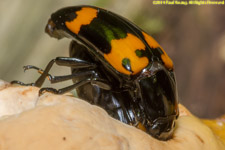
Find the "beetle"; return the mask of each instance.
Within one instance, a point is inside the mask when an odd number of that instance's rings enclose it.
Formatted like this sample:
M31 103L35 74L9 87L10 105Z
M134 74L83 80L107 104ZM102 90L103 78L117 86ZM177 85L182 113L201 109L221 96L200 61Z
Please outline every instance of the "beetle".
M34 66L30 65L24 67L25 70L30 69L37 69L41 75L35 83L25 84L19 81L12 81L12 83L41 87L47 76L51 83L61 82L72 78L74 84L58 90L53 88L41 88L39 93L50 92L58 94L62 94L76 88L78 97L103 108L113 117L127 124L132 125L148 133L155 138L161 140L167 140L172 138L175 126L175 122L179 115L178 106L178 100L175 75L172 61L161 46L148 34L137 26L123 17L107 10L93 6L75 6L63 8L52 14L45 28L45 32L54 38L61 39L65 37L71 39L70 50L70 57L57 57L49 62L44 70ZM58 65L71 67L72 74L61 76L52 76L49 72L54 63Z

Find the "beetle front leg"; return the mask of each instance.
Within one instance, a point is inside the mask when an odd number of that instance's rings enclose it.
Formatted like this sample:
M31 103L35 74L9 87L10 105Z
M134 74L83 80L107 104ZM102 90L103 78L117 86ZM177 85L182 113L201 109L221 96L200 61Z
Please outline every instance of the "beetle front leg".
M24 70L33 69L37 69L41 75L36 81L35 83L31 83L27 84L23 83L24 82L16 81L17 80L10 82L13 84L28 85L40 87L42 86L47 76L48 78L49 76L49 72L53 65L55 63L60 66L66 66L74 68L83 68L92 69L96 67L97 66L93 63L88 62L80 59L69 57L57 57L56 59L52 59L48 64L44 70L41 69L37 67L29 65L24 67Z
M110 90L111 88L111 87L108 82L104 79L99 77L95 77L95 71L93 70L86 69L88 70L85 70L81 72L77 72L69 75L59 76L54 76L50 74L47 75L48 80L53 84L56 83L61 82L72 79L83 76L89 76L89 77L91 80L91 84L94 85L95 85L101 88L106 90ZM27 65L29 66L24 66L25 71L26 70L30 69L34 69L38 71L38 73L43 74L44 71L40 68L36 67L37 66Z
M49 75L48 73L52 66L55 62L56 59L54 59L50 61L44 71L41 69L37 67L29 65L27 66L22 67L24 68L24 72L25 71L32 68L33 69L38 69L39 72L40 70L42 75L37 79L35 83L30 83L26 84L20 81L15 80L10 82L12 83L10 84L17 84L25 86L35 86L40 87L42 86L44 81L45 81L45 78Z
M27 84L17 80L14 80L9 83L14 84L18 84L24 86L35 86L35 83L29 83ZM32 68L33 69L39 70L38 71L39 73L43 72L43 70L37 67L29 65L23 67L25 73L25 71Z
M81 72L77 72L69 75L59 76L54 76L50 74L47 75L48 80L53 84L56 83L61 82L72 79L82 76L87 76L86 80L90 79L90 81L89 81L91 84L99 87L106 90L110 90L112 88L106 80L99 77L95 77L95 72L96 71L87 69ZM59 94L65 91L67 92L69 90L63 89L57 90L53 88L42 88L41 91L48 91L54 93ZM44 70L35 66L29 65L28 66L24 66L24 69L25 71L29 69L34 69L38 71L38 73L43 74ZM16 81L17 84L25 85L29 85L27 84L25 84L19 81Z
M80 59L69 57L56 57L56 59L51 60L48 64L44 70L42 74L37 80L35 83L35 86L40 87L41 87L46 78L49 74L49 72L53 65L55 63L60 66L66 66L76 68L94 68L97 66L94 64Z

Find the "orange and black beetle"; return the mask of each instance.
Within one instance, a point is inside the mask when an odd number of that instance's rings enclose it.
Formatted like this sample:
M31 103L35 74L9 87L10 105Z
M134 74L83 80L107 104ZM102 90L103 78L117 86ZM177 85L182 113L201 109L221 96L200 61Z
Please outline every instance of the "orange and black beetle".
M36 82L31 84L27 84L17 81L12 82L24 85L31 85L41 87L46 77L53 83L73 79L74 85L57 90L53 88L41 88L40 94L47 91L59 94L65 93L75 88L79 97L102 107L113 117L123 122L137 127L145 131L157 139L164 140L171 138L174 130L175 121L178 116L178 102L176 84L173 68L173 63L161 46L149 35L141 29L126 19L109 11L97 7L89 6L75 6L61 9L52 14L46 27L46 32L52 37L59 39L66 37L72 40L70 47L70 57L58 57L50 62L44 70L34 66L25 66L25 69L37 69L42 74ZM48 73L54 63L63 66L68 66L72 68L72 74L63 76L52 76Z

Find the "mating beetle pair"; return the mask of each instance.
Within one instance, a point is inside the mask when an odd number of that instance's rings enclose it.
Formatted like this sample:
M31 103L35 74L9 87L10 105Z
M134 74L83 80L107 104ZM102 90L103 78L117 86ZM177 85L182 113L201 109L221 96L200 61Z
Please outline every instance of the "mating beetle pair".
M25 84L19 81L15 81L11 82L25 85L31 85L41 87L47 76L52 83L73 79L74 85L57 90L53 88L40 88L40 94L47 91L58 94L64 93L76 88L79 97L93 104L99 105L103 108L113 117L123 122L137 127L145 131L154 137L161 140L166 140L171 138L174 130L175 122L178 116L178 104L176 84L172 61L160 45L149 35L141 29L126 19L116 14L100 8L91 6L75 6L61 9L52 14L46 27L46 32L52 37L59 39L66 37L72 40L70 47L70 57L58 57L50 62L44 70L34 66L25 66L25 69L36 69L42 74L35 83L29 84ZM61 66L69 66L72 70L72 74L63 76L50 76L49 71L54 63Z

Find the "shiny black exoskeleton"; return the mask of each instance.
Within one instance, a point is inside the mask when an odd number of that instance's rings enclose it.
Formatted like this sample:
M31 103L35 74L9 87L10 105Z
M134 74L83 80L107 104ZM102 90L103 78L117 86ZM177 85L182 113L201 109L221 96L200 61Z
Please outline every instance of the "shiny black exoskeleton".
M17 83L25 85L32 85L41 87L46 77L53 83L73 79L74 85L57 90L53 88L41 88L40 94L47 91L59 94L65 93L75 88L79 97L103 108L113 117L123 122L137 127L145 131L154 137L161 140L166 140L172 137L176 120L178 116L178 104L176 84L173 68L173 63L161 46L149 35L138 27L124 18L106 10L91 6L75 6L61 9L52 14L46 27L46 32L52 37L59 39L66 37L72 40L70 47L70 57L58 57L50 62L44 70L34 66L25 66L25 69L37 69L42 74L36 82L31 84L24 84L18 81L13 81L13 83ZM69 66L72 70L72 74L63 76L53 76L48 73L54 63L63 66Z

